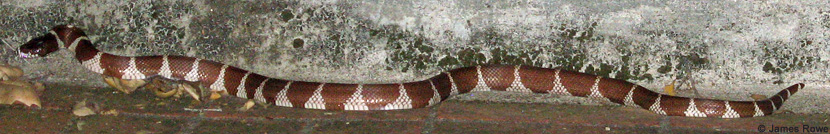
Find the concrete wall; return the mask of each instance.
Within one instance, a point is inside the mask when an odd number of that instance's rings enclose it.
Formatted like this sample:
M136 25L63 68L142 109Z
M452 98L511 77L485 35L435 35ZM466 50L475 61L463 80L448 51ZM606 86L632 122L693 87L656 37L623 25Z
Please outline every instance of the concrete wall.
M0 28L2 62L25 67L29 76L56 83L103 85L98 76L84 69L64 51L44 59L24 60L17 57L15 48L31 38L45 33L50 27L60 24L73 24L84 28L101 50L122 55L178 54L219 61L278 78L315 81L378 83L408 81L426 78L441 71L464 66L489 63L504 64L521 64L546 67L560 67L634 82L658 91L673 80L683 80L685 90L692 82L700 94L684 93L680 95L728 99L747 100L750 93L768 95L794 83L805 82L809 88L799 92L786 108L805 113L830 113L830 61L830 2L825 0L781 1L774 0L754 1L691 0L657 1L626 0L620 1L550 0L440 0L394 1L378 0L356 1L321 0L317 1L247 1L169 0L160 1L138 0L131 2L120 0L83 1L20 0L0 0Z

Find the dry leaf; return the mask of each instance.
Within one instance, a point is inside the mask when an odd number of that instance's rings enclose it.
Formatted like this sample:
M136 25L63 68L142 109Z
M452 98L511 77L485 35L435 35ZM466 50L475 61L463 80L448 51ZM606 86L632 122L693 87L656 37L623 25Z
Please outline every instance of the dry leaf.
M84 122L86 121L80 120L75 124L77 129L80 131L81 131L83 130L83 126L87 124Z
M168 90L164 91L165 90L162 90L166 88L158 88L153 90L152 90L156 96L163 98L166 98L177 94L179 90L173 89Z
M221 98L221 97L220 93L216 92L211 92L211 94L209 98L211 100L215 100Z
M122 86L119 82L116 77L102 76L105 78L103 79L105 83L106 83L110 86L117 89L117 90L122 91L120 90L124 88Z
M256 102L255 104L254 100L250 100L250 99L242 106L244 107L240 107L238 110L242 111L246 111L250 109L254 106L255 106Z
M151 134L155 133L155 132L147 130L140 130L135 133L137 134Z
M84 100L78 103L73 106L73 114L77 116L85 116L92 115L96 114L94 110L87 105L86 100Z
M110 110L106 111L105 111L100 114L105 115L111 115L118 116L119 114L119 112L113 109Z
M41 107L41 102L39 98L39 94L44 90L44 86L40 83L36 83L32 84L28 82L21 80L16 79L12 80L0 81L0 104L22 104L26 106L34 106Z
M23 75L23 71L19 67L4 65L0 65L0 80L8 80L13 79L19 77Z
M189 84L179 84L178 88L176 89L182 91L186 91L191 97L198 101L200 101L200 90L198 90Z
M158 97L165 98L178 94L179 90L176 89L165 81L164 81L161 79L152 79L151 82L144 87L146 89L153 91L154 94Z
M106 83L112 87L116 88L118 90L127 94L128 94L136 90L138 88L148 83L145 80L141 79L122 79L114 77L106 76L102 75L104 78L105 83Z
M152 91L157 96L163 98L171 97L172 96L178 98L185 94L190 95L194 100L201 101L202 91L201 85L200 87L197 82L176 81L160 78L155 78L150 81L144 88Z

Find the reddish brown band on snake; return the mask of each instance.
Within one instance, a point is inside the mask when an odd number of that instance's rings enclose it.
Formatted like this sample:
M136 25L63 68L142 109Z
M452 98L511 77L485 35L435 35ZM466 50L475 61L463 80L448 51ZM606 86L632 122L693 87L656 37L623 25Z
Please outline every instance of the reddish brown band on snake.
M314 109L341 110L384 110L422 108L436 104L452 96L473 91L508 91L579 96L608 101L624 105L643 108L662 115L675 116L732 118L762 116L771 114L782 106L784 102L794 93L805 86L800 83L786 88L766 100L754 101L732 101L672 96L658 93L625 81L565 70L541 68L528 66L487 65L454 69L425 80L404 83L382 84L361 84L327 83L286 80L271 78L235 67L212 61L189 57L167 55L157 56L120 56L102 52L96 49L81 29L68 25L55 26L48 34L30 40L19 48L22 57L41 57L61 49L73 51L77 60L85 67L97 73L124 79L144 79L157 76L177 80L196 81L214 91L225 91L238 97L252 99L262 102L272 103L279 106Z

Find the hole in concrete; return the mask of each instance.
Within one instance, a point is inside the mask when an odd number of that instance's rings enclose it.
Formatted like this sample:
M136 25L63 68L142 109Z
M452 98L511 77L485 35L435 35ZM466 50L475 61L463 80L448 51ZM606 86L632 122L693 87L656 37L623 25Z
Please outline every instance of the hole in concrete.
M291 19L295 18L294 17L293 12L292 14L290 10L285 10L281 12L281 18L282 20L287 22L288 21Z
M297 38L293 40L292 43L294 48L302 48L304 44L304 40L300 39L301 38Z

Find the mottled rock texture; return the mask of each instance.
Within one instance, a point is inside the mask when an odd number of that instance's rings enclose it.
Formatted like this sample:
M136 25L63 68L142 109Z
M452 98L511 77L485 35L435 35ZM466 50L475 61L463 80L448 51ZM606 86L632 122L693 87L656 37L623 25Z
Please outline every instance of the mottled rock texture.
M103 86L99 76L82 68L66 51L41 59L25 60L17 57L16 47L31 38L45 33L50 27L60 24L73 24L85 29L100 50L122 55L146 55L169 54L185 55L219 61L274 77L299 80L357 83L377 83L419 80L449 69L478 64L519 64L547 67L557 67L631 81L658 91L673 80L683 83L681 95L725 99L748 100L750 94L770 95L789 85L801 82L808 84L808 88L799 92L784 108L803 113L830 113L830 28L830 2L822 0L784 1L775 0L743 1L700 0L645 1L627 0L618 1L570 0L434 0L400 1L373 0L361 1L318 0L304 1L280 1L144 0L129 1L119 0L59 1L51 0L2 0L0 4L0 37L3 48L0 52L3 62L24 67L29 77L41 77L43 81ZM529 97L525 95L495 95L484 93L484 99L503 100L515 96L521 101L548 102L551 97Z

